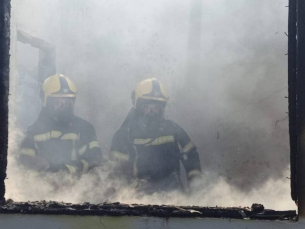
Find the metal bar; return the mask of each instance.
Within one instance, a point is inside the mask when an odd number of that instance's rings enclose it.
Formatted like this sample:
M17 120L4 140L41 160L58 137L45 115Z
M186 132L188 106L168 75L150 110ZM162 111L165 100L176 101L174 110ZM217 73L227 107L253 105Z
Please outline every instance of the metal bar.
M10 0L1 0L0 3L0 123L0 184L0 202L4 202L5 188L5 183L4 183L6 176L7 158L8 136L8 101L9 79L9 64L10 34L10 11L11 9Z
M298 141L297 164L297 179L298 209L298 213L300 218L305 218L305 0L298 0L297 3L297 125Z

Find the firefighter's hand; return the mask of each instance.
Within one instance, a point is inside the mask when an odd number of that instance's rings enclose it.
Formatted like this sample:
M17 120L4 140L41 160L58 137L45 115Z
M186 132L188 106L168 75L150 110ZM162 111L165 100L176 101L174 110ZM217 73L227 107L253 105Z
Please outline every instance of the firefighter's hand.
M49 164L48 160L41 156L37 156L35 157L35 161L32 165L32 168L35 170L39 171L43 171L47 170L50 166L50 162Z
M202 182L202 175L200 170L192 170L194 171L190 171L188 175L189 181L188 179L189 185L189 192L191 192L195 190L199 187Z
M64 165L63 170L69 172L71 174L78 174L81 170L82 165L81 162L73 161Z

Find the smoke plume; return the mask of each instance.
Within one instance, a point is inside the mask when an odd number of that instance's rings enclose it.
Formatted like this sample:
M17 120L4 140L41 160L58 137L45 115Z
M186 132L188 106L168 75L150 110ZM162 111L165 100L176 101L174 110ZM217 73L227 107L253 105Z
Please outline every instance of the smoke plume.
M267 208L292 209L296 207L290 197L289 152L287 88L287 36L287 0L228 1L224 0L201 0L200 11L191 11L200 0L152 1L135 0L131 1L79 0L51 1L29 0L12 0L12 32L9 134L9 160L6 198L11 198L16 201L39 200L53 200L69 202L88 202L118 201L128 203L143 203L214 206L248 206L255 202L263 203ZM124 182L107 179L110 166L107 161L112 136L120 126L131 107L130 94L137 81L153 76L167 86L170 96L165 117L178 123L188 132L199 151L204 178L195 184L192 193L184 194L178 192L158 193L148 196L140 195L134 186L128 187ZM38 77L37 73L38 51L29 45L18 42L14 36L16 28L56 46L57 71L70 77L78 87L79 92L76 102L76 114L93 123L105 159L102 166L76 180L72 177L59 174L43 175L23 170L17 166L16 159L24 131L37 117L40 109ZM199 43L194 49L192 36L196 36ZM194 23L200 24L200 30L191 30ZM110 194L111 187L119 187L115 194ZM196 60L191 52L196 52ZM194 12L200 13L199 18Z

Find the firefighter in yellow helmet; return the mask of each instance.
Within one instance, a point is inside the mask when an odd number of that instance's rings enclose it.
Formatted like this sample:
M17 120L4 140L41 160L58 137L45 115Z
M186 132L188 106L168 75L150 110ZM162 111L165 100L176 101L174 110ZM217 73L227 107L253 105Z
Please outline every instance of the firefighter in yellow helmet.
M114 174L129 181L140 181L141 185L141 190L147 193L152 193L158 191L166 191L182 189L180 178L180 160L186 170L188 182L190 182L201 176L201 168L198 154L195 146L185 131L180 126L173 122L164 118L164 110L168 100L168 96L163 85L155 78L149 78L138 83L132 93L132 99L133 107L121 127L115 134L112 141L111 151L110 155L114 165Z
M74 115L74 104L77 94L76 86L69 78L61 74L56 74L46 79L43 83L41 92L41 96L43 107L38 118L32 126L28 127L25 138L21 146L19 161L28 168L38 171L54 172L63 171L79 175L99 165L101 160L101 151L96 136L94 128L90 123Z

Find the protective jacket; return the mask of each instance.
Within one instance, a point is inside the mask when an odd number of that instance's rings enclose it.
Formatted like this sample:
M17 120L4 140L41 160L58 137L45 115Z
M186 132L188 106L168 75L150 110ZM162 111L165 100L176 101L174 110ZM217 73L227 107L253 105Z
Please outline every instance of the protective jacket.
M39 162L39 158L45 159L49 164L47 171L54 172L62 170L66 170L72 173L85 173L92 168L99 165L101 160L101 151L96 138L94 127L88 122L78 117L74 116L71 119L66 125L62 125L49 115L45 107L43 108L36 122L28 128L24 141L22 142L20 155L19 159L22 164L30 168L34 168L34 164Z
M112 141L111 152L111 158L116 162L115 173L127 179L144 179L149 183L162 186L160 190L169 189L176 189L180 184L179 176L180 174L180 161L181 161L186 171L188 180L192 180L195 176L200 176L201 170L199 158L196 147L190 139L187 133L178 125L172 121L168 120L164 120L153 130L146 129L142 124L136 121L128 122L125 121L122 126L115 134Z

